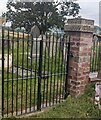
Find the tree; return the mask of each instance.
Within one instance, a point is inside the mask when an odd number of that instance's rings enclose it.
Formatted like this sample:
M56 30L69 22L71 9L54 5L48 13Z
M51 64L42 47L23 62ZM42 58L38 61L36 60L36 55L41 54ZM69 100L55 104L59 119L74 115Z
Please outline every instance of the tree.
M54 27L59 28L63 28L65 22L67 18L67 16L71 16L71 15L75 17L75 16L79 14L79 11L80 7L78 3L74 0L70 0L67 2L60 2L62 3L54 2L24 2L15 2L11 1L7 3L7 9L8 9L6 13L6 18L11 21L13 22L12 28L21 27L25 27L26 31L28 31L28 33L33 25L37 25L39 27L40 31L42 31L44 32L48 30L48 28L52 28Z

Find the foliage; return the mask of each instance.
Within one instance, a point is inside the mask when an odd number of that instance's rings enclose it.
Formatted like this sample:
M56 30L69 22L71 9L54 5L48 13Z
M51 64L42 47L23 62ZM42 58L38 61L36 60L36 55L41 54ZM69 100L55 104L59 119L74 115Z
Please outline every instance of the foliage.
M7 3L7 7L8 11L5 14L8 20L12 21L13 23L12 27L14 28L19 27L25 27L26 31L30 31L30 30L33 25L37 25L39 27L40 31L42 31L44 32L48 30L48 28L52 28L54 27L59 28L63 28L65 22L67 18L67 16L74 16L74 17L79 14L79 11L80 7L78 3L74 0L70 0L67 2L63 2L59 3L55 2L24 2L14 2L12 1Z

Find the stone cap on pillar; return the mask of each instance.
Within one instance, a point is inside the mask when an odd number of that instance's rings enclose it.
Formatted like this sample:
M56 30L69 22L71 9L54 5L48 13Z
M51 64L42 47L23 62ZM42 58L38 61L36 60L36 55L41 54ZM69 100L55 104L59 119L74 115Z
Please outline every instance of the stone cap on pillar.
M92 20L81 18L76 18L74 19L68 19L68 23L66 25L65 23L64 30L66 32L70 32L71 31L72 32L76 32L74 31L79 32L88 32L93 33L94 31L94 20Z

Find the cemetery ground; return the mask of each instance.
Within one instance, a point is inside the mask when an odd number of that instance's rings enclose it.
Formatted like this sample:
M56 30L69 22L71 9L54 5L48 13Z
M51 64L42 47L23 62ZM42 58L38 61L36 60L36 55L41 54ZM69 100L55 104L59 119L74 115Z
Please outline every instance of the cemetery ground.
M89 84L87 87L86 91L85 91L84 95L81 96L77 98L74 98L70 96L69 95L66 101L49 109L48 109L45 111L44 112L29 116L29 118L83 118L81 119L86 118L100 118L101 120L101 110L98 109L98 106L94 105L94 99L95 91L95 87L94 89L95 85L93 84Z
M36 104L37 106L38 77L39 58L36 56L37 59L33 59L31 60L28 58L33 57L28 53L32 53L31 49L33 48L33 45L30 40L29 42L26 37L26 39L19 39L15 38L15 40L11 41L11 47L5 47L5 54L7 54L12 55L13 63L13 70L12 72L12 67L7 69L5 69L5 76L4 93L5 91L4 98L4 105L5 103L4 109L5 107L4 113L8 112L11 113L12 111L12 99L13 101L13 111L16 111L16 101L18 105L17 108L19 112L21 109L26 110L26 109L31 107L32 106L35 110ZM43 113L30 116L28 117L51 118L55 118L53 117L60 118L83 118L88 117L92 118L97 117L95 118L101 117L101 110L98 110L97 106L94 105L94 93L95 93L94 89L94 85L92 84L93 85L89 85L87 90L86 90L85 94L80 97L76 98L76 99L69 96L68 96L67 100L59 105L57 105L51 109ZM51 101L55 98L61 97L61 100L63 100L64 94L64 82L66 75L62 75L61 77L61 74L57 76L51 76L47 77L41 81L42 102L43 106L46 101L45 99L43 101L43 97L45 98L49 101ZM48 74L48 75L53 74L59 71L61 71L63 74L66 69L66 66L63 66L63 59L61 51L57 51L57 55L52 58L50 57L52 57L49 52L49 49L45 49L44 48L43 53L42 72ZM91 64L95 64L96 61L95 69L97 69L97 64L98 59L93 59ZM98 51L98 49L94 48L95 51ZM7 43L8 46L10 45L10 43ZM23 69L27 67L27 70ZM62 67L57 67L60 65ZM12 80L12 76L13 78L13 83ZM52 50L51 53L52 55ZM59 89L60 91L57 90ZM12 97L13 94L13 99ZM6 104L9 103L8 105Z
M58 104L55 106L51 108L44 109L42 110L43 112L36 113L32 113L31 115L20 116L22 117L18 116L18 118L28 119L27 118L31 119L40 118L58 118L56 119L61 118L79 118L83 119L86 118L90 118L95 120L96 119L101 119L101 110L98 109L98 105L97 107L94 103L95 87L94 89L95 85L93 84L89 84L86 89L85 93L81 96L77 98L72 98L74 97L68 96L68 98L62 103ZM9 118L12 119L13 119L13 120L17 118L12 117L14 118Z
M12 63L12 67L9 67L5 68L4 79L5 83L4 84L4 112L5 114L8 110L8 114L12 112L12 101L13 103L13 111L16 111L16 108L19 112L22 108L22 110L26 110L28 108L33 107L34 110L37 104L37 100L38 82L38 68L39 58L37 58L37 57L30 60L28 57L33 57L28 53L31 53L32 47L31 41L27 41L27 37L26 39L15 39L7 44L8 46L6 47L5 45L5 54L11 55L12 55L13 62ZM42 100L42 104L43 104L49 101L53 101L55 99L53 98L63 97L60 99L63 99L64 89L65 79L66 75L62 75L50 76L50 74L53 74L59 71L61 71L63 74L66 68L67 67L63 65L62 59L63 59L61 55L62 55L60 50L58 51L56 56L52 58L49 58L48 49L44 49L43 54L42 71L43 75L44 73L49 76L41 80L42 81L41 84ZM61 66L59 69L59 65ZM27 68L27 70L25 69L23 68ZM60 88L61 85L61 90ZM13 78L13 82L12 80ZM27 103L27 107L26 105Z

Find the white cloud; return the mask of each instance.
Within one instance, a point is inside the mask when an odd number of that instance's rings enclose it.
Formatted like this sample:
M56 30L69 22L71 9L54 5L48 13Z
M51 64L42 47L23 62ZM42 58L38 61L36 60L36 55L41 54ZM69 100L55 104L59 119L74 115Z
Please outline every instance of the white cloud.
M0 16L3 14L1 13L6 11L6 6L7 0L3 0L1 1L0 2Z
M80 15L85 18L87 18L95 20L95 24L97 24L98 26L99 22L99 1L97 0L93 0L93 2L88 2L85 0L87 2L83 2L83 0L80 0L79 5L80 3L81 10L80 11Z
M93 3L94 2L100 2L101 0L78 0L79 4L81 2L85 3L84 2L90 3L89 2Z

